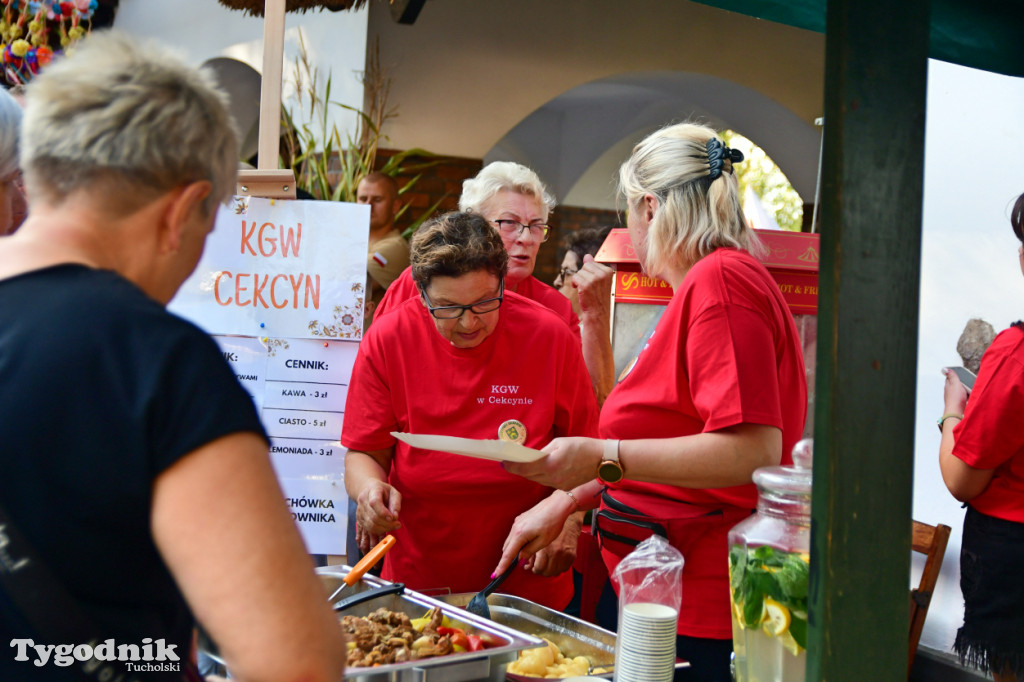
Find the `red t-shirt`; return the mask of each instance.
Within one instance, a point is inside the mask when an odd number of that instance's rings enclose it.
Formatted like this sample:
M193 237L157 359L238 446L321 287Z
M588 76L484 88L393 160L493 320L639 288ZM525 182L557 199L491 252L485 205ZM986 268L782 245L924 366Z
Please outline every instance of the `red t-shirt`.
M967 403L963 420L955 426L953 454L970 466L980 469L995 469L993 477L983 492L968 503L978 511L999 518L1024 523L1024 330L1012 326L998 335L983 355L978 376Z
M374 322L360 345L349 388L341 442L348 448L366 451L395 447L388 481L403 494L395 547L386 555L382 577L404 582L412 589L450 588L453 593L479 591L488 583L515 517L549 495L552 490L504 471L498 462L409 447L390 436L391 431L497 440L499 427L508 420L518 420L526 428L525 446L540 449L556 436L596 436L598 407L578 342L551 310L508 291L493 333L474 349L457 349L441 336L418 298L408 299ZM547 579L517 569L500 589L559 610L565 607L572 595L571 572Z
M601 411L600 436L618 439L668 438L714 431L744 423L775 426L782 430L782 463L792 463L791 450L803 433L807 408L807 392L802 347L792 315L769 272L747 252L731 248L720 248L692 266L628 375L612 390ZM690 545L684 566L683 604L678 632L692 636L726 638L731 632L728 598L727 551L724 529ZM753 510L756 506L756 487L752 484L714 489L692 489L663 484L630 481L627 462L624 480L612 485L611 494L620 501L654 517L668 516L676 502L683 517L693 512L684 502L735 513L736 509ZM689 567L704 564L701 589L686 589ZM719 572L709 588L708 566Z
M579 321L568 298L552 287L531 276L520 283L515 293L536 302L550 309L568 325L576 337L580 339ZM383 298L374 311L373 320L377 320L409 298L419 297L419 293L409 267L388 287Z

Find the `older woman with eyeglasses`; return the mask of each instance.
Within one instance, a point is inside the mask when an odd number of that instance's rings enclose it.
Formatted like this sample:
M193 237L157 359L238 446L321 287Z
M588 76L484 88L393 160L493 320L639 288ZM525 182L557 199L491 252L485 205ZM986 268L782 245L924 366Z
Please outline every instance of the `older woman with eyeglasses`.
M346 446L346 489L357 504L359 544L365 550L387 532L399 540L385 558L382 576L421 590L479 591L487 584L515 518L526 511L560 510L565 493L507 473L500 463L411 447L391 436L393 431L515 441L538 450L556 436L596 434L597 405L577 339L553 311L506 289L511 267L500 234L483 216L451 212L424 225L413 238L411 251L412 275L419 292L373 324L361 344L349 387L341 443ZM527 565L510 576L501 589L556 609L564 608L573 594L570 572L544 577Z
M481 215L496 228L509 255L508 269L505 283L507 289L548 307L574 329L578 327L578 321L570 306L556 290L532 276L540 246L549 237L548 217L555 204L554 198L537 175L529 168L513 162L493 162L484 167L475 177L465 181L459 203L459 211ZM375 311L375 320L409 298L419 296L410 267L391 286Z
M505 282L507 289L547 307L563 319L580 341L585 361L600 405L614 386L614 362L610 340L610 294L612 270L589 259L581 262L580 270L572 278L572 286L576 288L578 310L557 290L533 276L540 245L550 236L548 220L556 204L555 199L536 173L528 167L513 162L497 161L487 165L474 177L464 181L458 210L482 215L497 230L509 255L508 273ZM374 320L381 318L396 305L409 298L419 296L408 268L390 287L374 312Z

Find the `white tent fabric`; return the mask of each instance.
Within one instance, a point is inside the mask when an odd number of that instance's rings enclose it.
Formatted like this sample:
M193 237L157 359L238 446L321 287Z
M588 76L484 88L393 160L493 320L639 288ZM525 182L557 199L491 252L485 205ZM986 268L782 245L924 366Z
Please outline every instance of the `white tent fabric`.
M781 230L773 215L766 210L760 198L749 185L745 190L742 205L743 212L750 226L755 229L777 230Z

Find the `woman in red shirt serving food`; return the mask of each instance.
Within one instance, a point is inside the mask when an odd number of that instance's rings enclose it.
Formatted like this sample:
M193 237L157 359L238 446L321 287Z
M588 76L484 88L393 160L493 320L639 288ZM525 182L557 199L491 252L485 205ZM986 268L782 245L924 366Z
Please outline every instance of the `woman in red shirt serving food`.
M675 293L655 331L630 370L610 394L600 413L600 439L559 437L543 449L549 456L533 463L506 465L507 470L539 483L570 491L584 508L600 508L594 520L609 571L643 539L656 532L665 536L684 556L682 603L677 630L677 654L693 666L677 679L728 680L731 647L727 531L755 509L757 497L751 474L759 467L791 462L791 449L802 435L808 404L802 350L794 321L771 275L751 253L763 249L741 213L733 166L743 155L726 147L711 128L683 123L656 131L638 145L620 171L620 190L628 209L627 223L632 243L646 272L669 282ZM547 509L548 515L522 514L508 539L499 570L523 547L523 557L546 542L561 517ZM576 510L568 496L554 499L566 515Z
M944 413L939 422L941 437L939 463L944 482L953 496L966 504L960 560L961 586L965 604L964 624L957 633L954 648L962 660L992 675L997 682L1024 681L1024 584L1020 579L1020 566L1024 558L1024 431L1021 426L1024 415L1024 322L1017 321L997 336L982 357L978 375L970 397L954 371L947 371L944 393ZM1017 254L1024 274L1024 194L1016 200L1010 219L1014 234L1021 243Z
M487 440L502 439L539 449L558 436L597 434L597 404L578 341L565 322L545 306L503 289L509 260L500 235L481 215L451 212L424 225L413 237L411 248L412 273L420 296L403 301L374 323L361 343L349 388L341 442L348 448L345 476L348 495L356 501L360 545L364 550L387 532L399 540L385 558L381 577L421 590L479 591L488 583L516 516L532 507L542 517L562 509L552 498L571 499L566 493L505 472L499 462L416 448L395 439L390 433L437 434ZM572 597L571 572L546 570L532 553L525 570L514 571L501 590L560 610Z

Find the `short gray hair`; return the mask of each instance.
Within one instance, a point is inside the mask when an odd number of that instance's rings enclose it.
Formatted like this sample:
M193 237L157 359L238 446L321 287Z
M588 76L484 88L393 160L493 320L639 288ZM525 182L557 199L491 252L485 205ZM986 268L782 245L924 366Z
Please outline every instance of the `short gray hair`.
M652 275L660 271L667 265L690 266L719 247L732 246L760 255L764 248L742 214L736 177L728 160L718 178L712 179L707 150L707 141L718 136L712 128L692 123L682 123L665 127L653 133L636 145L631 156L619 169L619 191L629 210L638 210L642 197L648 193L656 196L660 205L648 228L644 269Z
M21 141L22 161L30 197L40 192L50 201L57 201L77 190L100 191L122 208L147 201L151 195L163 193L187 183L208 180L213 187L203 206L209 214L234 191L238 162L238 138L228 110L227 97L217 88L212 74L195 69L164 48L128 37L115 31L97 31L78 44L72 54L50 65L26 87L26 109Z
M22 117L22 108L10 93L0 87L0 179L6 178L16 172L19 167L19 147L18 142Z
M473 178L465 180L459 202L459 211L483 214L487 203L499 192L504 190L535 197L541 202L548 214L556 207L556 200L535 172L528 167L512 162L500 161L488 164Z

